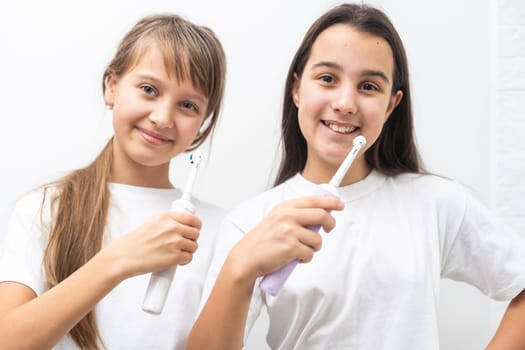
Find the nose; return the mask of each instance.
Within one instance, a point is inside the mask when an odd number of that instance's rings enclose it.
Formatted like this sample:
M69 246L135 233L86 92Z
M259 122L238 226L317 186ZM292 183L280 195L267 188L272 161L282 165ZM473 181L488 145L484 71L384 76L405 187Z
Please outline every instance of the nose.
M174 113L169 105L161 105L156 108L152 110L149 116L150 121L159 129L172 128L174 125Z
M354 114L358 111L357 104L357 91L351 87L342 87L336 91L332 105L333 109L339 113L346 115L347 114Z

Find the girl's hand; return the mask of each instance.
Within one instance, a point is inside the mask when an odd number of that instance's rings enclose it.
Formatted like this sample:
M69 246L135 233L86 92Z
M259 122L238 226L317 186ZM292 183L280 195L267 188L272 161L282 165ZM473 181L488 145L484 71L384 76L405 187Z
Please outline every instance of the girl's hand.
M232 258L235 266L239 267L241 274L250 279L254 279L272 272L296 258L302 262L308 262L312 260L314 252L320 250L322 243L322 236L307 227L319 224L327 232L331 231L335 225L335 221L329 211L343 209L344 205L339 199L325 196L309 196L283 202L274 207L261 222L243 237L234 247L230 255L230 263Z
M111 244L100 253L112 254L120 268L124 278L146 273L158 271L177 265L184 265L190 263L198 245L196 241L200 233L201 223L200 219L193 214L178 212L164 212L154 216L139 227Z

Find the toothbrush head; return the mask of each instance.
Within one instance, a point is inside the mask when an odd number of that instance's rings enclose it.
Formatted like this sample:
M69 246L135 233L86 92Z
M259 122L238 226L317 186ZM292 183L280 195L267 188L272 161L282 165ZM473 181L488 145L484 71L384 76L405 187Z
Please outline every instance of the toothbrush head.
M353 146L352 148L334 175L329 182L330 185L335 187L339 186L344 177L348 170L360 151L362 147L366 144L366 140L364 136L358 135L360 136L355 137L353 141Z
M201 161L203 157L201 153L199 152L194 152L196 153L191 153L189 158L190 162L190 164L193 164L198 165Z
M191 168L189 178L188 178L186 186L182 195L182 199L188 200L188 202L191 198L192 191L195 180L197 176L197 174L198 166L201 161L203 157L201 153L199 152L194 152L196 153L191 153L189 159Z
M356 137L355 137L353 141L353 145L355 146L359 145L360 148L366 145L366 138L364 136L360 135Z

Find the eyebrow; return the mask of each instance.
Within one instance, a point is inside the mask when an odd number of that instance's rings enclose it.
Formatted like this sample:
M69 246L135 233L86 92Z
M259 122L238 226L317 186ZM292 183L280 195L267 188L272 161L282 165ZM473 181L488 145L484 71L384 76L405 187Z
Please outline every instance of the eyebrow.
M390 82L386 74L383 72L379 70L365 70L359 75L364 76L376 76L380 78L387 83L389 83ZM340 71L344 71L343 70L342 66L336 63L329 61L320 61L312 66L312 70L313 69L320 67L326 67L335 69Z
M138 74L137 77L141 79L148 80L150 80L162 86L164 86L165 85L162 80L151 74ZM190 93L189 95L191 99L192 98L199 100L201 103L206 104L208 103L208 99L202 95L198 93Z
M143 73L141 74L137 74L136 77L137 78L140 80L147 80L152 81L156 84L162 86L160 87L164 87L165 85L163 81L155 76L155 75L147 73Z

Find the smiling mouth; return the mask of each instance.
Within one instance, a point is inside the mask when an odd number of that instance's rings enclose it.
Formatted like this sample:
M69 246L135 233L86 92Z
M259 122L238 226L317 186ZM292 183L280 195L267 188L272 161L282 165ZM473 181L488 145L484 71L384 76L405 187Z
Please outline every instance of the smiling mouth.
M331 130L337 133L342 134L350 134L355 131L359 129L359 127L348 125L344 125L336 124L332 122L324 120L321 120L322 124L329 128Z
M173 142L173 140L167 137L153 132L149 130L138 127L136 127L137 129L143 136L148 142L159 145L161 144L165 144Z

